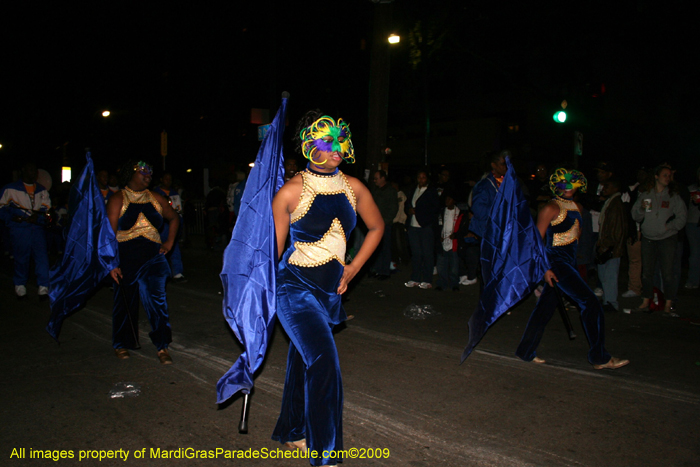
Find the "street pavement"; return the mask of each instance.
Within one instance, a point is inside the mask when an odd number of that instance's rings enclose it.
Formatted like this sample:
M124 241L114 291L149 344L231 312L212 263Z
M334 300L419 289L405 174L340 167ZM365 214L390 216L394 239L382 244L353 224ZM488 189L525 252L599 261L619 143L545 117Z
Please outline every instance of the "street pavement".
M558 315L552 319L537 353L547 364L524 363L513 355L536 298L530 297L496 323L464 364L458 362L467 340L467 321L477 303L478 286L463 286L459 292L404 288L411 266L405 265L386 282L359 276L347 296L346 311L356 317L337 329L336 338L344 378L344 448L358 456L342 463L349 466L686 466L700 463L699 427L700 409L700 312L698 291L681 290L678 319L639 313L606 315L606 347L615 356L632 360L629 366L614 371L593 369L586 359L588 346L575 309L569 310L578 337L570 342ZM242 401L239 396L220 407L216 404L215 384L242 351L221 313L221 253L195 245L183 251L187 283L167 286L173 334L172 366L159 365L143 311L140 320L141 348L128 360L117 360L111 347L111 291L106 287L96 292L85 308L65 321L58 345L44 330L50 305L37 299L35 285L28 286L29 298L20 302L14 297L9 259L0 259L0 312L2 317L0 405L0 466L69 465L308 466L306 459L252 458L289 452L270 438L278 414L284 382L288 339L278 324L263 369L258 373L252 400L248 435L237 433ZM109 393L121 383L137 384L141 392L135 397L111 398ZM434 312L420 320L403 314L412 305L432 305ZM621 299L622 308L635 308L639 299ZM217 458L178 458L215 454L220 450ZM251 458L228 459L235 454Z

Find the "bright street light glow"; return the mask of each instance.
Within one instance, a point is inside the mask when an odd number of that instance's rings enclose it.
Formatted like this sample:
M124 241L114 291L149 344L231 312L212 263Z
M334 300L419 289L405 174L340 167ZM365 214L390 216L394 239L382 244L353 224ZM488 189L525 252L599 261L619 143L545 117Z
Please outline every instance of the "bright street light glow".
M102 116L105 117L109 117L111 113L109 112L111 111L106 110L102 112Z
M400 42L400 36L399 36L395 34L391 34L388 38L388 42L391 44L396 44Z
M253 168L255 166L254 162L250 162L252 163L249 163L249 167Z
M65 182L70 182L71 180L71 167L62 167L62 178L61 176L62 183Z
M186 171L187 173L191 173L192 171L191 167L190 169L187 169Z

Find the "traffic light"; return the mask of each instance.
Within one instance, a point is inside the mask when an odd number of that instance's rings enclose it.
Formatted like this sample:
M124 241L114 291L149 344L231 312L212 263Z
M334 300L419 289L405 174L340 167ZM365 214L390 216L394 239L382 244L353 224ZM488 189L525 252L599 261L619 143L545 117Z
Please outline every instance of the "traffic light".
M563 123L566 121L567 117L565 110L568 104L566 100L562 100L561 106L562 110L555 112L553 116L553 120L557 123Z

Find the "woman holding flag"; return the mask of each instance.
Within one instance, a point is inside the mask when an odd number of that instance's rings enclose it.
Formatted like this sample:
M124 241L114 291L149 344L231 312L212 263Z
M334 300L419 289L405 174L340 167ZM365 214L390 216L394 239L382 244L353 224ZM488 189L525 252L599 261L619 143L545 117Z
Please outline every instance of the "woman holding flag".
M331 327L347 319L340 300L349 283L368 259L382 239L384 223L369 191L360 180L341 173L338 168L343 161L354 163L354 154L349 127L342 119L335 120L316 110L308 112L299 123L298 130L301 152L310 161L306 169L296 175L279 190L272 203L278 254L281 258L277 270L277 317L291 339L281 413L272 437L292 448L316 451L318 458L310 458L311 465L327 465L336 463L333 451L342 450L342 420L343 390L338 358ZM350 264L345 264L346 241L356 223L357 212L369 229L364 243ZM288 233L291 237L291 246L285 251L285 245Z
M179 228L179 216L164 197L148 190L152 177L152 167L144 162L129 161L122 169L122 182L125 188L111 196L107 205L107 216L114 231L119 245L119 266L109 273L114 281L113 344L116 356L121 359L129 358L129 349L139 348L138 339L138 318L139 296L153 328L149 335L158 352L158 358L162 364L171 364L172 360L167 350L171 335L165 289L165 283L171 271L165 256L172 248ZM159 231L167 221L169 232L166 242L162 242Z
M544 273L545 286L531 316L519 346L516 351L516 355L525 361L546 362L536 355L536 350L547 324L558 306L554 281L560 289L578 305L581 313L581 319L590 347L588 359L595 369L616 369L626 365L630 361L612 357L605 348L603 310L596 296L579 274L576 267L576 256L581 227L581 214L573 197L577 190L585 192L587 184L586 178L580 171L558 168L550 179L550 187L555 196L538 214L537 228L545 242L545 249L550 268Z

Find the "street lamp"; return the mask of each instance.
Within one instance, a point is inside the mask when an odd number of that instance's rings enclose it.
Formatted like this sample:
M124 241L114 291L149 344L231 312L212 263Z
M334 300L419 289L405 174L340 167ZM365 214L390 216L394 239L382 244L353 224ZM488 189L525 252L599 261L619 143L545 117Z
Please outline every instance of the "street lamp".
M367 144L365 172L370 174L377 170L385 159L385 155L382 151L387 145L388 107L390 64L390 47L394 46L400 42L400 36L390 32L393 28L391 18L392 0L374 0L373 37L370 59L369 112L368 126L366 138Z
M104 110L106 111L103 111L101 115L106 118L107 117L109 117L111 113L110 112L109 110Z

